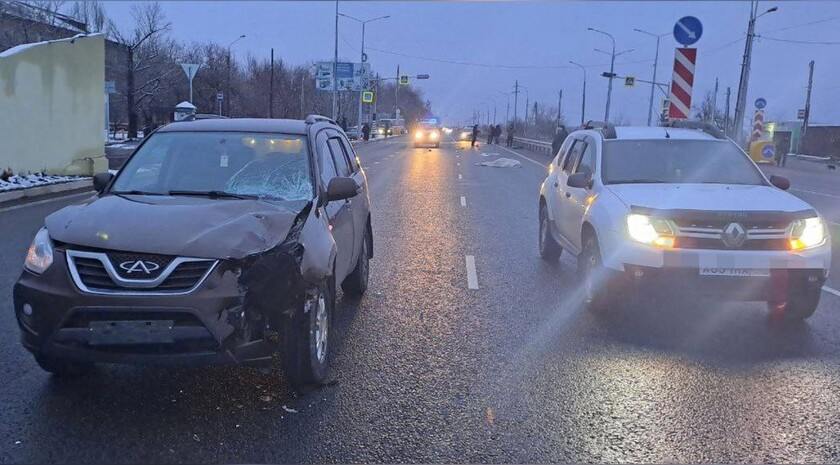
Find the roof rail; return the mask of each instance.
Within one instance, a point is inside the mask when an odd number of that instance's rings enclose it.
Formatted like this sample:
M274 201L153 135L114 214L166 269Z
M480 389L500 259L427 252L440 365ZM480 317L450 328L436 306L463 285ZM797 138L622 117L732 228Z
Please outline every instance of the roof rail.
M692 120L672 120L665 122L664 127L700 130L708 134L717 139L726 139L726 136L722 130L713 124L707 122Z
M314 114L309 114L305 119L305 124L314 124L318 122L325 122L337 125L335 121L325 116Z
M605 139L613 139L617 138L615 127L611 123L602 121L588 120L582 127L583 129L594 130L599 130L602 134Z

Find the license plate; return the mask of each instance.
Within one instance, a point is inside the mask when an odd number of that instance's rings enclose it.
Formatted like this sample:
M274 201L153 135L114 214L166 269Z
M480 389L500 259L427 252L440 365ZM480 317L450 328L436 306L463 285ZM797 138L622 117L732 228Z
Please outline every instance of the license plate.
M699 274L705 276L745 277L770 277L770 272L766 269L750 269L740 268L718 267L705 267L700 269Z
M92 345L121 345L174 343L171 330L175 321L169 320L128 320L126 321L95 321L89 323L90 337L88 342Z

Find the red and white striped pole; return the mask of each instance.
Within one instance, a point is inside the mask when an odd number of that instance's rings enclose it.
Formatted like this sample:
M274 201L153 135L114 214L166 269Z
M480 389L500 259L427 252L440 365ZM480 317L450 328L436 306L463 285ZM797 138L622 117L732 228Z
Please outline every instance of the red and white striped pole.
M675 48L675 54L674 67L669 101L670 103L668 114L669 119L687 119L690 117L691 99L694 77L697 52L697 48Z

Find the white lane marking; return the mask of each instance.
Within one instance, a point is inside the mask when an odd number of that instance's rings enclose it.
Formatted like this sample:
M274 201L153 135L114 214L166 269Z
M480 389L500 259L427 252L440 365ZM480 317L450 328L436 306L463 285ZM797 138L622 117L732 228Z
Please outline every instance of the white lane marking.
M459 163L458 161L457 166L460 166L460 162Z
M466 263L467 277L468 289L479 289L476 269L474 256L470 255L466 255Z
M11 211L23 208L35 206L54 202L64 200L85 196L90 196L94 194L94 191L84 192L75 194L56 197L38 201L30 202L0 209L0 213Z
M374 164L379 164L380 162L379 161L375 161Z
M465 196L461 196L460 198L460 202L462 207L466 207L466 200Z
M822 289L824 291L835 296L840 297L840 291L839 291L828 286L823 286Z
M790 190L792 191L805 193L815 195L823 196L838 199L840 199L840 195L826 193L801 189L791 188Z
M458 174L458 179L461 180L462 179L462 175L460 174Z
M547 167L547 164L540 163L536 161L529 157L528 157L506 147L500 145L498 147L507 151L532 163L544 169Z

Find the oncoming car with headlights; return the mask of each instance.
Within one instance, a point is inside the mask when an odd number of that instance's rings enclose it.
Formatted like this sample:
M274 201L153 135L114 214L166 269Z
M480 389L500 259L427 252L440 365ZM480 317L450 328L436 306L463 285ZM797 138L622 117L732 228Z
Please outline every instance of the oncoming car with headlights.
M673 291L680 295L700 295L766 302L772 313L793 321L809 317L816 310L831 261L830 243L824 222L811 205L786 192L789 180L776 176L766 177L739 147L710 125L687 122L664 127L620 127L591 123L569 135L552 161L539 195L539 252L546 260L554 260L565 250L576 256L589 308L606 310L634 297Z
M116 176L101 173L93 179L99 194L79 205L69 206L48 216L27 254L23 272L13 290L14 305L24 344L44 370L57 374L80 374L95 363L267 365L278 355L293 386L317 384L325 378L330 356L332 321L337 285L348 295L360 295L366 291L373 243L366 177L349 142L334 121L312 115L304 121L283 120L227 119L177 122L149 135Z
M414 147L431 146L438 148L440 147L442 132L440 125L435 121L421 121L415 126L411 136L413 141Z

